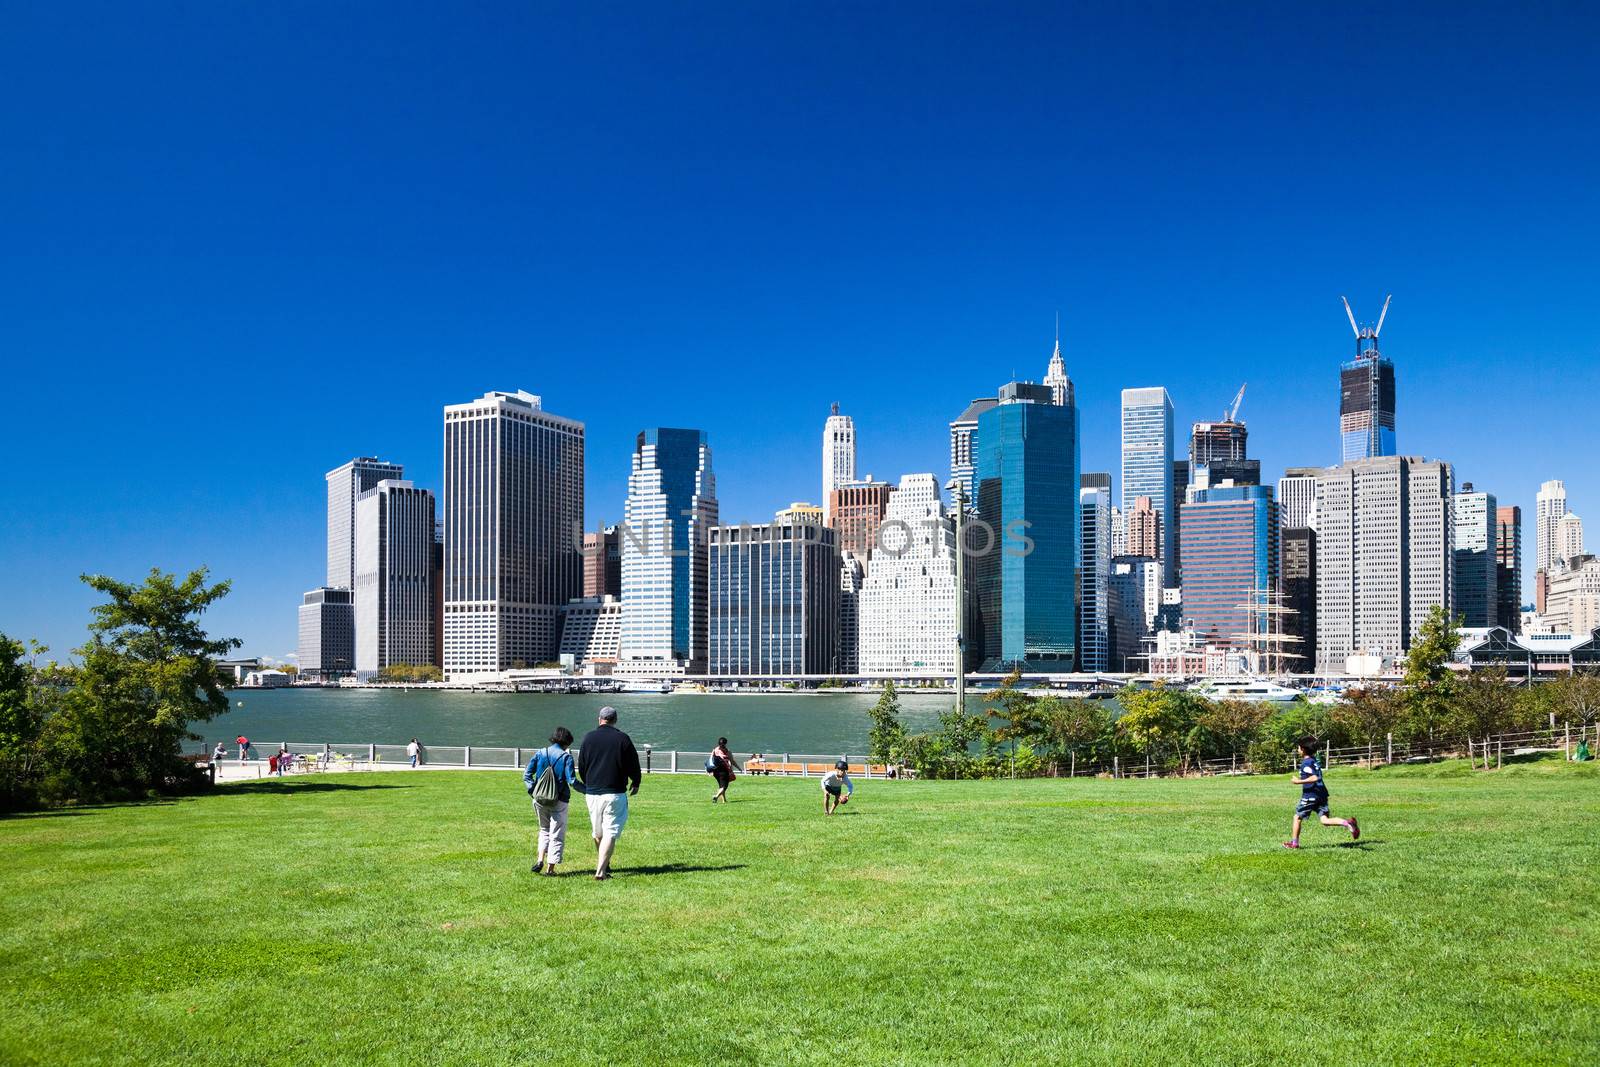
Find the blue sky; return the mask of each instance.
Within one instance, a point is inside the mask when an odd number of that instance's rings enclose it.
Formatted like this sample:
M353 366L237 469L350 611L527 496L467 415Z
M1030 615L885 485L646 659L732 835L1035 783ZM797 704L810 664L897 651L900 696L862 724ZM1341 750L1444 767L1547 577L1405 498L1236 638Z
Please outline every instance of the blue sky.
M1337 365L1354 347L1339 295L1367 319L1394 293L1382 347L1398 366L1400 449L1452 461L1464 479L1530 511L1539 481L1560 476L1600 541L1597 260L1600 243L1600 17L1580 6L1131 6L1113 13L1002 5L231 5L150 4L13 7L1 42L0 319L8 520L0 525L0 630L67 649L81 642L91 596L76 575L209 566L235 586L210 623L260 655L292 651L297 596L324 572L323 472L356 454L379 454L438 489L443 404L522 387L587 425L589 523L620 517L632 434L645 425L701 426L711 435L724 517L749 520L819 492L821 423L834 399L856 418L861 472L946 471L946 421L1007 378L1043 376L1057 310L1086 438L1083 469L1116 469L1118 390L1163 383L1184 422L1218 416L1244 380L1252 449L1268 469L1336 461Z

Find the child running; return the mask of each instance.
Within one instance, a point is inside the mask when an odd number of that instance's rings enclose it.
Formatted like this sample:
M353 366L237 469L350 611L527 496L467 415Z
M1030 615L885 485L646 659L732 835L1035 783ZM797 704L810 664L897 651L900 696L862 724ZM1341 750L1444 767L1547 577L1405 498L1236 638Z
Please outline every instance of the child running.
M821 782L824 795L824 815L831 815L836 808L844 804L853 793L853 784L847 773L848 765L844 760L836 761L833 769L824 776Z
M1291 839L1283 843L1283 848L1298 849L1302 820L1314 812L1319 814L1321 824L1328 826L1343 826L1350 832L1352 840L1360 840L1360 829L1356 818L1336 819L1330 816L1329 794L1324 782L1322 769L1315 755L1317 741L1309 736L1299 739L1297 746L1301 756L1297 775L1293 783L1302 787L1302 795L1295 812Z

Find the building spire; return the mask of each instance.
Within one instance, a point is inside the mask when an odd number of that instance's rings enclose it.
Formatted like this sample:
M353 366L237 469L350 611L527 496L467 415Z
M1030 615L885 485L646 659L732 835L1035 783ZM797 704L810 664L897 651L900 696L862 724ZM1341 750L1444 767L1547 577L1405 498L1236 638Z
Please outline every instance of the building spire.
M1052 402L1058 406L1070 406L1073 402L1073 390L1071 381L1067 374L1060 346L1059 321L1059 312L1057 312L1055 342L1054 348L1043 383L1052 389Z

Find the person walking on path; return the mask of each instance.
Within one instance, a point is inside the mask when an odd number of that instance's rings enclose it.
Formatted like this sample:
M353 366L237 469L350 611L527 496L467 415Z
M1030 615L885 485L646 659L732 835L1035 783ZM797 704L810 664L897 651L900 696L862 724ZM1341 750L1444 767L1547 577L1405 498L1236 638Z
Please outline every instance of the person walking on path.
M610 864L617 841L627 821L629 796L637 794L642 778L637 751L630 737L616 727L617 711L609 705L599 710L597 727L586 734L581 742L577 770L591 820L592 836L597 848L596 880L604 880L610 877Z
M421 751L421 747L417 739L413 737L407 746L407 751L411 768L413 769L417 768Z
M727 802L727 790L739 768L728 746L728 738L720 737L708 760L708 771L714 778L718 787L712 798L713 803L718 801Z
M574 736L565 726L558 726L551 735L549 747L536 752L527 765L524 776L525 786L532 800L539 828L533 872L554 876L563 857L571 790L576 783L574 762L569 750Z

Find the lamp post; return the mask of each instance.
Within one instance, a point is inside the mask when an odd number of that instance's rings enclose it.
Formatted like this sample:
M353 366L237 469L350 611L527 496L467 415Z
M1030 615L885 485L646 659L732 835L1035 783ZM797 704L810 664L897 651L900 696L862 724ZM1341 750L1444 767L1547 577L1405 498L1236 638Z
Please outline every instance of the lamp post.
M966 606L964 572L965 545L964 540L964 523L965 503L964 486L960 480L952 479L946 488L952 490L955 509L956 593L956 711L958 715L965 715L965 640Z

